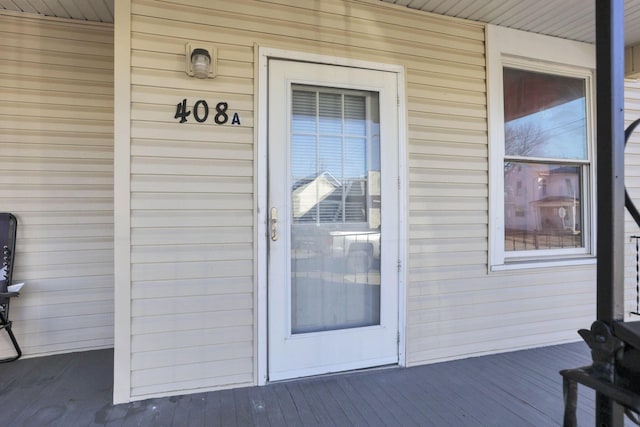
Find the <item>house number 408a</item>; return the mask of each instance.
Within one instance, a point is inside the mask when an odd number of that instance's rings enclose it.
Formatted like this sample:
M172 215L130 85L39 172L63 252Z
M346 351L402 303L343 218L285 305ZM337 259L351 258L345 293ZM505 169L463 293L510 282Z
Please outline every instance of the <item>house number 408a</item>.
M187 105L187 99L184 99L176 105L176 112L174 116L175 119L180 119L180 123L184 123L188 121L188 117L193 113L193 118L199 123L204 123L209 118L210 110L207 101L203 100L198 100L194 105L192 111L188 110ZM218 102L215 106L215 113L212 111L214 122L219 125L223 125L229 122L230 119L230 125L240 125L240 118L237 112L232 113L228 111L228 102Z

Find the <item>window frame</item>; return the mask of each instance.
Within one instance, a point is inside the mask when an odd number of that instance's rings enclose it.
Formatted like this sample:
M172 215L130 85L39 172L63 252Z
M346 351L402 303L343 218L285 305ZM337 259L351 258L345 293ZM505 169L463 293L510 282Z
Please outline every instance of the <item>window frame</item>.
M594 127L595 109L595 50L592 45L495 26L487 24L487 86L489 153L489 271L495 271L595 263L596 250L595 157L595 131ZM505 156L504 123L503 71L505 67L582 79L585 83L586 111L587 160L583 162L565 158L564 163L580 164L583 176L580 190L582 198L581 205L583 236L583 248L548 249L525 251L505 251L505 228L504 160L515 156ZM558 159L540 159L532 157L525 159L550 164L557 163Z

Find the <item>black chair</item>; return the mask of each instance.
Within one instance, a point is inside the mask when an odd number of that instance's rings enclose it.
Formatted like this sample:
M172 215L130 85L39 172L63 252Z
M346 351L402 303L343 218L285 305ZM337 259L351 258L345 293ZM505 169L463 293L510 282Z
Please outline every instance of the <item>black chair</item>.
M16 352L16 356L0 359L0 363L13 361L18 359L22 353L14 334L12 330L12 323L9 319L9 309L11 298L19 296L19 292L11 292L7 289L12 284L17 226L17 220L15 216L10 213L0 213L0 249L2 253L2 263L0 269L0 329L6 330L13 345Z

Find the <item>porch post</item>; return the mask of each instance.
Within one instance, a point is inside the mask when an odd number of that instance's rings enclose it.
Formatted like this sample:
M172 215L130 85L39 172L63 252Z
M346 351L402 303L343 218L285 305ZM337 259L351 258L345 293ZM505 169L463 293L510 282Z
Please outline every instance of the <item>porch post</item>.
M595 0L596 10L596 58L597 76L596 81L597 103L597 252L598 259L597 272L597 319L605 322L611 326L613 320L623 320L624 313L624 153L624 0ZM621 407L610 399L598 393L596 397L596 426L622 426L624 421Z

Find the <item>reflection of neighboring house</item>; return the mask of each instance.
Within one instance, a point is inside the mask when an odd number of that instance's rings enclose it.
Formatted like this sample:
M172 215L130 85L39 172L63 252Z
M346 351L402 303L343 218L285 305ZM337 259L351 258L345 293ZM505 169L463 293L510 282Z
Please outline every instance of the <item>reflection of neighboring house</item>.
M578 201L574 198L565 196L552 196L531 202L531 204L535 209L536 229L540 231L561 231L570 232L574 234L580 233L579 209L580 205Z
M505 220L507 229L514 230L547 232L552 231L564 231L576 234L581 231L580 216L580 209L579 176L576 167L558 167L550 170L546 168L538 169L531 167L522 168L517 164L504 175L509 175L508 182L515 182L515 188L511 187L505 191Z
M335 191L340 188L342 184L332 175L328 172L324 172L317 176L317 177L299 181L294 185L294 189L292 194L293 216L297 219L301 218L320 203L328 197Z

